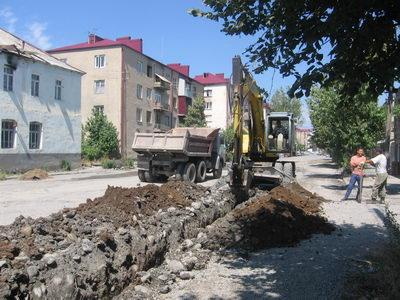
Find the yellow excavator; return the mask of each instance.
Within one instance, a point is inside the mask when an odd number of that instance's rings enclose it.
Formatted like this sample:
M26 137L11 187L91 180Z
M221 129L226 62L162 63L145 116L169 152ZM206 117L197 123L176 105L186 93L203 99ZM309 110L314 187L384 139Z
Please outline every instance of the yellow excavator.
M231 187L236 188L247 189L256 184L260 187L271 188L281 184L284 181L294 181L295 175L295 162L289 158L295 155L295 120L292 113L284 112L277 112L267 113L264 109L264 103L262 93L251 74L244 66L239 56L234 56L233 61L232 81L233 87L233 117L234 141L232 165L230 171L230 183Z

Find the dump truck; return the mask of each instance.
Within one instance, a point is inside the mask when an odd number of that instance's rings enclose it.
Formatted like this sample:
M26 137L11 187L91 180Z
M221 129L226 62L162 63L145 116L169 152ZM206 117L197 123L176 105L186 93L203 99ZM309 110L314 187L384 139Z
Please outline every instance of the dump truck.
M136 133L132 147L137 154L137 159L138 177L143 182L153 182L159 180L165 180L173 175L176 180L182 180L190 182L201 182L205 181L207 173L212 173L214 178L220 178L222 174L222 170L226 162L225 157L225 149L223 137L220 133L219 128L175 128L165 133Z

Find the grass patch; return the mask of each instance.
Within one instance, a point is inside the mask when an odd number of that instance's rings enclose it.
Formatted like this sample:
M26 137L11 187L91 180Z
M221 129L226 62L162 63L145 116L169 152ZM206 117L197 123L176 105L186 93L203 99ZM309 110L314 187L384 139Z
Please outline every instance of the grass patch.
M127 168L131 168L131 169L135 167L136 163L136 160L132 158L126 158L122 160L122 162L123 166Z
M115 160L108 159L104 159L102 162L102 167L105 169L115 169L117 165L116 164Z
M71 163L67 160L62 160L60 166L63 171L71 171L72 167L71 168Z
M7 178L7 174L4 172L0 171L0 181L6 180Z

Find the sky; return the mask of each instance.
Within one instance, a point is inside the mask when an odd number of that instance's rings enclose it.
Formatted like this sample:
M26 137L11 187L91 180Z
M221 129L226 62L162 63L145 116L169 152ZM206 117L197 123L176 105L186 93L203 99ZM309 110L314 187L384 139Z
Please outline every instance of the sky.
M246 48L255 41L255 37L241 36L227 36L219 30L223 27L219 23L204 19L191 16L186 12L191 8L203 8L202 0L116 0L112 1L98 0L83 0L55 1L43 0L37 1L15 0L1 0L0 5L0 27L5 29L43 49L50 49L86 41L88 33L94 33L102 37L113 39L128 35L134 38L143 38L144 47L144 53L164 63L180 63L190 65L190 75L194 76L205 72L224 73L226 77L231 77L232 59L235 55L242 55L242 60L246 61L244 54ZM270 71L254 76L259 86L273 93L278 88L290 86L294 81L293 77L284 78L277 72ZM304 127L311 127L307 106L303 103Z

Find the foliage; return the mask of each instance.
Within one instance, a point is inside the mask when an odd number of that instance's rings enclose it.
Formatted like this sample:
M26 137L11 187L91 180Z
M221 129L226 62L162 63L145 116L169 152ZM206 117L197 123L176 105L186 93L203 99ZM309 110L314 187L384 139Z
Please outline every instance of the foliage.
M189 106L187 115L186 116L182 125L184 127L206 127L206 120L204 112L205 107L205 103L204 98L200 97L196 97L198 98L195 98L191 106Z
M105 169L115 169L117 166L116 162L114 161L116 160L108 159L104 159L102 162L102 167Z
M399 104L395 104L392 111L393 116L398 117L400 117L400 106Z
M72 167L71 169L71 163L67 160L62 160L60 166L62 170L67 171L71 171Z
M300 143L296 143L296 149L301 152L304 152L306 149L305 145Z
M0 170L0 181L6 180L7 176L8 175L4 172Z
M302 122L302 105L300 99L296 98L297 97L291 98L289 97L287 93L283 88L279 88L274 94L271 98L271 111L276 112L289 112L293 113L295 118L296 118L301 125Z
M93 110L92 115L84 126L82 132L82 151L83 157L90 160L94 160L99 159L104 157L113 158L117 158L119 155L119 148L118 133L116 128L107 118L102 112L97 112Z
M256 65L255 72L260 73L272 68L277 68L284 77L295 76L296 80L291 90L291 95L295 94L300 98L304 92L308 97L314 83L320 83L324 87L328 87L336 81L344 82L340 89L340 94L353 96L361 92L364 83L369 83L367 89L370 94L377 96L390 89L395 81L400 81L400 37L399 22L400 0L376 1L325 1L321 0L307 1L303 0L293 1L255 0L248 1L234 0L230 1L212 0L203 0L204 4L209 8L206 12L195 8L189 11L193 16L201 16L216 21L222 21L222 31L229 35L248 35L257 37L256 42L248 47L247 52L251 64ZM305 70L300 73L299 69Z
M134 168L135 166L136 160L132 158L126 158L122 160L123 166L129 168Z
M310 112L310 116L314 129L313 141L319 148L327 150L334 160L343 166L348 166L349 157L354 153L356 148L360 146L366 149L371 149L375 147L378 141L384 137L385 110L377 105L377 99L369 95L365 90L351 99L351 105L345 106L342 105L343 100L338 91L341 87L332 87L330 88L314 88L308 101Z
M229 161L231 161L233 156L234 136L234 132L233 125L231 125L225 129L222 134L224 139L226 150L226 159Z

